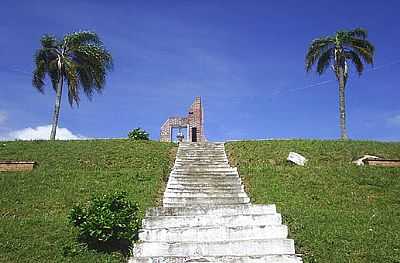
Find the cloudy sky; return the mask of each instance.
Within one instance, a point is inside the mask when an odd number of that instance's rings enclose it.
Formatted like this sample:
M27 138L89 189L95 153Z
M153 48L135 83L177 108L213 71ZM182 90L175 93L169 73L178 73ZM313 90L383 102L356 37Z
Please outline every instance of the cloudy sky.
M337 30L363 27L369 30L369 40L376 45L375 68L368 67L361 78L352 74L348 83L347 94L348 128L352 139L400 140L400 21L398 0L372 1L260 1L217 1L213 0L193 1L169 1L131 0L107 1L85 0L2 0L0 11L0 139L14 139L47 138L55 98L53 91L48 85L44 96L31 87L32 57L43 34L50 33L60 37L71 31L92 30L98 33L114 57L115 69L109 76L105 91L90 102L83 97L79 107L71 108L64 97L61 113L59 138L89 138L125 137L130 129L141 127L149 131L153 139L158 139L160 126L168 116L184 115L195 96L201 96L205 107L206 134L209 140L271 138L311 138L334 139L339 137L338 118L338 89L333 73L329 71L322 77L314 73L306 74L304 68L304 56L311 39L331 34Z

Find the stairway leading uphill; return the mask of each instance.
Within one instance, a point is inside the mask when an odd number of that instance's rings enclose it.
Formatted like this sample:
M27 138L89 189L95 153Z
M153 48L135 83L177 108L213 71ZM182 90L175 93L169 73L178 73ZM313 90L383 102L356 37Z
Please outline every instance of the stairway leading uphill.
M232 263L302 263L301 258L295 255L294 241L287 238L288 230L286 226L282 225L281 215L276 212L275 205L252 205L244 190L236 168L230 167L225 152L223 143L181 143L178 149L175 165L170 175L163 199L163 207L149 209L142 223L142 229L139 235L139 242L134 245L132 257L128 263L148 263L152 262L163 263L207 262Z

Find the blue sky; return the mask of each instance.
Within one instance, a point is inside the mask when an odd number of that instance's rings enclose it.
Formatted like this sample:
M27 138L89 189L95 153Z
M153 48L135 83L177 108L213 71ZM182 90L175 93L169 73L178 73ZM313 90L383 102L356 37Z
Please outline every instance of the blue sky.
M308 45L315 38L331 34L337 30L363 27L369 30L369 39L376 47L375 68L367 67L361 79L352 73L347 88L347 117L349 134L352 139L400 140L400 30L399 1L241 1L147 1L43 0L37 1L3 0L0 9L0 138L14 138L22 132L36 132L50 123L54 102L54 91L48 86L44 96L31 87L32 57L43 34L50 33L60 37L66 33L79 30L92 30L98 33L114 57L115 67L109 76L106 88L102 95L96 95L91 102L83 97L79 107L70 108L64 96L61 112L60 125L66 134L93 138L126 137L128 131L139 126L149 131L152 139L158 139L160 127L168 116L185 115L195 96L201 96L205 109L206 136L210 140L273 138L310 138L335 139L339 137L338 112L338 87L331 70L322 76L304 71L304 58Z

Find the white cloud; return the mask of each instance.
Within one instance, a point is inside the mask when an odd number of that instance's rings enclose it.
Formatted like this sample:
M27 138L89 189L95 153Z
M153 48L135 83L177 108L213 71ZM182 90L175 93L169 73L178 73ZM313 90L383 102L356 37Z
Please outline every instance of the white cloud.
M0 137L1 140L48 140L50 136L52 125L47 125L45 126L40 126L33 128L30 127L19 130L12 131L7 134L2 138ZM57 128L56 139L63 140L67 140L88 139L81 135L74 134L66 128Z
M396 126L400 126L400 114L393 116L388 118L387 121L390 125Z
M3 111L0 111L0 125L4 124L7 120L8 119L8 115L7 112Z

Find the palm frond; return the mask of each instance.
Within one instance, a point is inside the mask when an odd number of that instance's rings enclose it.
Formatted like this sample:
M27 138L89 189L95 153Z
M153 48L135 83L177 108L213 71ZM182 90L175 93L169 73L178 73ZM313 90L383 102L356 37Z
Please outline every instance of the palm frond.
M47 34L46 34L42 36L40 42L41 40L41 46L44 48L53 48L57 47L57 43L58 43L57 39L53 35Z
M375 49L373 45L368 41L366 40L354 39L349 47L352 50L359 54L360 57L368 64L373 64L373 60Z
M102 43L97 34L93 32L89 31L78 31L80 32L75 32L67 34L64 38L64 43L68 50L84 45L92 44L98 46L102 46Z
M320 75L324 73L325 71L329 66L331 62L332 56L333 58L334 48L331 48L322 53L318 60L317 65L317 71Z
M108 70L112 68L112 58L108 51L101 47L96 46L92 45L86 45L82 46L75 50L74 55L74 59L80 64L85 65L85 68L81 68L86 71L85 75L90 74L93 81L93 86L98 92L104 87L106 75Z
M366 30L362 28L355 28L354 30L350 31L349 32L349 33L352 37L359 38L363 40L365 40L368 36L367 30Z
M33 72L32 84L39 92L43 93L44 91L44 87L45 83L44 81L46 72L44 67L43 65L39 65L41 66L35 68Z
M43 93L43 89L45 84L44 79L45 81L46 73L50 78L52 82L58 81L57 80L58 76L57 75L57 69L53 67L52 66L56 57L56 56L51 50L46 48L42 48L42 49L37 50L34 56L35 70L34 68L33 74L32 85L36 88L41 92Z
M64 68L63 74L67 82L68 90L68 100L70 105L72 106L74 102L78 105L79 105L79 99L80 101L79 94L79 89L78 91L79 85L79 78L77 70L77 66L73 61L68 58L64 58L63 62Z
M346 59L350 60L352 62L356 69L359 75L361 75L364 69L364 65L361 60L359 56L356 52L352 51L346 51L345 53Z
M311 70L312 66L316 63L320 56L330 48L333 44L332 38L328 37L324 38L320 38L312 41L305 58L306 70L307 72Z
M35 66L36 66L33 72L32 84L39 92L43 93L44 89L44 82L45 76L48 71L47 67L46 58L44 52L40 49L35 52L34 59Z

